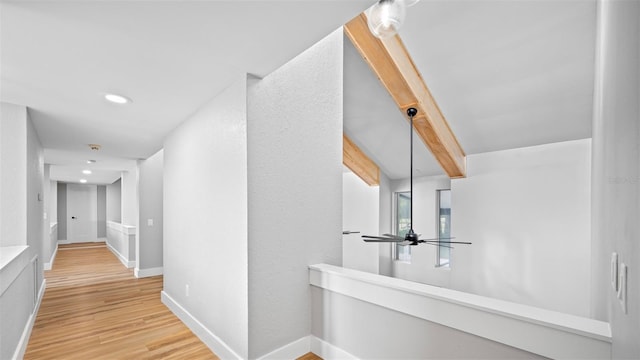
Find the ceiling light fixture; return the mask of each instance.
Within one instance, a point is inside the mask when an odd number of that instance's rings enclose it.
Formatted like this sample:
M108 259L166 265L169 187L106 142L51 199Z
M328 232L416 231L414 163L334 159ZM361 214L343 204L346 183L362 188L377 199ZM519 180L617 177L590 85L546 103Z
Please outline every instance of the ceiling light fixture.
M82 173L88 175L92 174L92 171L87 169L88 170L83 170Z
M80 183L87 183L87 180L85 179L80 179Z
M87 164L91 164L96 162L96 160L87 160L86 162Z
M387 38L396 35L404 20L406 13L406 5L403 0L380 0L370 8L367 12L368 25L371 32L378 38Z
M380 0L367 10L366 14L370 31L378 38L387 38L396 35L402 25L406 15L406 8L414 5L420 0Z
M128 98L124 96L116 94L108 93L104 95L105 99L113 103L120 104L126 104L132 101Z

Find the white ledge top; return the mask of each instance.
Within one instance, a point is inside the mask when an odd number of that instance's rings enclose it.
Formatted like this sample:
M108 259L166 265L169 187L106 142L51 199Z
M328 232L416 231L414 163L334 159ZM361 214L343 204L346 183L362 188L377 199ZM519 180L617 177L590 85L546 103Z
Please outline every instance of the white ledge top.
M506 301L439 287L360 271L327 264L317 264L308 266L312 270L337 275L364 282L436 299L492 313L573 333L611 343L611 331L609 323L596 320Z
M28 246L8 246L6 247L0 247L0 270L4 269L10 263L28 249Z

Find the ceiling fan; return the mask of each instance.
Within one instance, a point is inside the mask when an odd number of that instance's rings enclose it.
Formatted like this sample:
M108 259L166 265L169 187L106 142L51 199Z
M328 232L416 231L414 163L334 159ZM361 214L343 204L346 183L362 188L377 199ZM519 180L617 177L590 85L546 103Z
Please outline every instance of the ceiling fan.
M396 243L400 245L410 245L414 246L423 243L441 247L452 248L450 244L460 244L469 245L473 243L469 242L461 242L451 241L454 237L446 238L440 238L420 239L421 234L416 234L413 229L413 120L417 113L417 109L412 107L407 109L407 114L410 119L410 196L411 200L410 217L410 229L404 237L391 234L384 234L381 236L361 235L365 242L375 242L379 243L386 242Z

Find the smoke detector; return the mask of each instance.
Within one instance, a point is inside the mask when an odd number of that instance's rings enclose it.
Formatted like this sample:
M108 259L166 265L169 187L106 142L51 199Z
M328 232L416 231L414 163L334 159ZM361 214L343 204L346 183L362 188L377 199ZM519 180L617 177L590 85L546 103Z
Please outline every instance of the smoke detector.
M89 146L91 150L97 151L101 149L101 145L97 144L88 144L88 146Z

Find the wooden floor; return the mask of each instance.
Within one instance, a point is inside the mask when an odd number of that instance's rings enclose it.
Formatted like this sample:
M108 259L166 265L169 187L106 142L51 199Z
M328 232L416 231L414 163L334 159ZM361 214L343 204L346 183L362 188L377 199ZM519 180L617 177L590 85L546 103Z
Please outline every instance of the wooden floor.
M139 279L134 278L131 269L126 269L106 247L104 243L86 243L60 246L52 270L45 272L47 287L27 348L24 359L218 359L215 355L174 315L160 301L162 276Z

